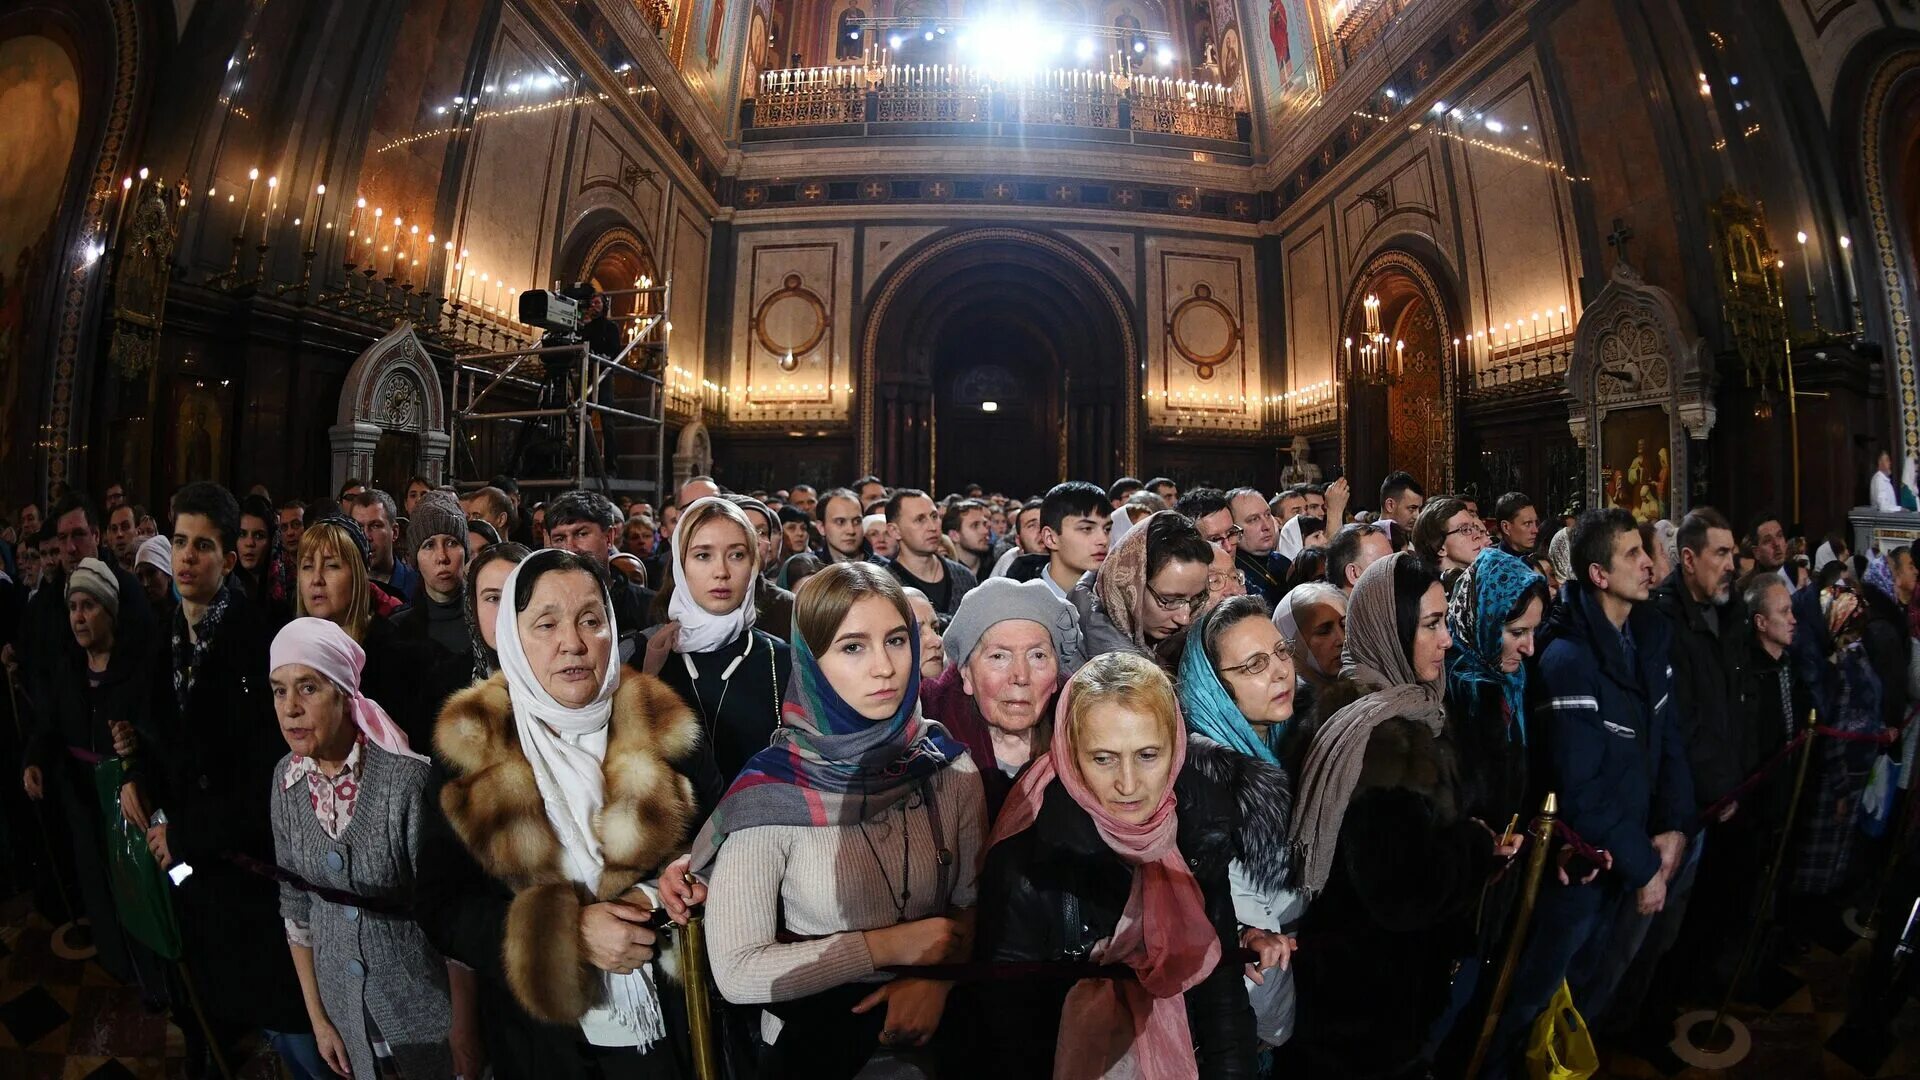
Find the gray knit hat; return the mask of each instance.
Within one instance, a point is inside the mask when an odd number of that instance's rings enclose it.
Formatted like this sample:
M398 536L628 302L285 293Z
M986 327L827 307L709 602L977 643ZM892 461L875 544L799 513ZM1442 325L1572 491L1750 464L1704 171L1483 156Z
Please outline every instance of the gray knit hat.
M1036 579L1018 583L1002 576L984 580L966 594L949 622L943 637L945 655L952 664L966 664L983 635L993 626L1003 621L1022 620L1035 622L1049 630L1063 669L1075 668L1080 649L1080 632L1077 613L1072 605L1056 596L1044 581Z
M464 547L468 530L467 517L451 494L432 490L421 496L408 520L405 537L406 551L410 554L417 553L421 545L434 536L443 535L451 537Z
M84 593L94 598L117 621L119 606L119 584L113 572L101 559L89 557L82 560L67 580L66 595L70 598L74 592Z

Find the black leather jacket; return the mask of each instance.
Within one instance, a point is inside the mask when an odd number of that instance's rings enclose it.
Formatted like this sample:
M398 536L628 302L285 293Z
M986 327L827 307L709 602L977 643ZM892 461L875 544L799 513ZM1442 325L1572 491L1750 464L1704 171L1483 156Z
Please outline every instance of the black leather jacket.
M1090 818L1057 782L1049 786L1034 826L990 849L982 876L975 957L986 961L1025 962L1087 959L1096 943L1112 935L1131 888L1131 870L1100 838ZM1185 993L1185 1001L1201 1077L1254 1077L1254 1022L1237 959L1238 937L1228 878L1239 820L1232 792L1189 766L1176 779L1179 849L1202 890L1207 916L1220 938L1223 960L1211 975ZM991 984L980 1005L987 1033L974 1076L1050 1078L1062 1005L1071 981L1042 979Z

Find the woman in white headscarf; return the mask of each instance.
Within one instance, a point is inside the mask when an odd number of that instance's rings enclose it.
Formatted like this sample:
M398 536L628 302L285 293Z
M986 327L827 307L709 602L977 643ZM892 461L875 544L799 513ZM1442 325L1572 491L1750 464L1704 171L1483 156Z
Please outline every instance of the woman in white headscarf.
M1310 582L1291 589L1274 608L1273 621L1295 658L1296 690L1293 710L1296 721L1281 744L1280 758L1290 771L1296 768L1310 743L1318 696L1340 679L1341 654L1346 638L1347 595L1327 582Z
M475 968L491 1060L501 1076L679 1076L678 1047L672 1043L653 964L655 891L642 884L685 846L696 814L695 782L687 776L701 765L699 718L660 680L619 664L607 580L597 562L566 550L537 551L514 568L502 586L495 635L500 671L447 701L436 728L436 754L449 774L437 797L447 825L422 843L419 904L422 925L443 953Z
M724 497L706 497L692 503L678 520L670 549L674 564L667 613L670 620L650 631L642 669L658 676L697 713L721 779L730 783L755 753L766 747L778 720L792 659L789 644L755 628L758 617L755 591L760 575L760 547L750 520L739 506Z

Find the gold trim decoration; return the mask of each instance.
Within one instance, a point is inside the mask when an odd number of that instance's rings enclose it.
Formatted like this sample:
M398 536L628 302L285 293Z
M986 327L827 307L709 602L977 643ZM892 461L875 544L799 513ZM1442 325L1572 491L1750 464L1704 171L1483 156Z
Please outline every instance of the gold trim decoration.
M1245 331L1229 307L1213 296L1211 285L1203 282L1195 285L1191 296L1177 305L1167 318L1166 331L1170 343L1183 359L1195 366L1197 378L1211 381L1215 368L1233 356L1240 347ZM1198 309L1213 310L1224 320L1228 331L1226 343L1215 353L1196 353L1181 337L1180 325L1184 317Z
M1433 311L1439 330L1438 340L1445 342L1455 337L1445 296L1427 265L1409 251L1389 249L1378 252L1366 262L1351 288L1336 330L1335 341L1345 333L1345 328L1355 324L1372 282L1378 275L1389 270L1396 270L1411 278ZM1440 362L1442 389L1442 436L1444 452L1443 474L1438 480L1426 478L1429 483L1438 485L1438 490L1453 491L1456 465L1457 375L1452 362ZM1349 453L1346 413L1350 406L1343 392L1339 406L1340 460L1347 461ZM1336 353L1336 382L1351 378Z
M1888 318L1889 337L1899 382L1903 450L1907 457L1920 456L1920 387L1916 387L1915 362L1910 315L1901 278L1900 243L1895 236L1888 207L1881 143L1886 106L1897 82L1920 67L1920 51L1909 50L1893 57L1876 74L1868 89L1859 130L1863 188L1874 237L1874 267L1877 271Z

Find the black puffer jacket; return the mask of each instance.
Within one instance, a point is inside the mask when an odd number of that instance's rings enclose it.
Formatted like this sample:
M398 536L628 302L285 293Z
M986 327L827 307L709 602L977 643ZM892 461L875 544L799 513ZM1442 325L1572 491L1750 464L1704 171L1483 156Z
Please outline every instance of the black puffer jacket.
M990 849L981 879L976 959L1009 962L1086 960L1095 944L1111 935L1130 892L1132 872L1100 837L1092 821L1057 782L1049 786L1034 826ZM1254 1023L1237 958L1238 936L1228 877L1240 821L1233 791L1191 764L1196 750L1189 748L1190 763L1175 780L1178 814L1177 844L1202 891L1207 915L1220 938L1223 960L1212 974L1184 994L1201 1077L1254 1077ZM1006 1079L1051 1077L1062 1005L1071 981L1037 979L994 984L979 1002L989 1039L982 1040L971 1074Z
M1714 623L1709 622L1706 608L1692 597L1678 568L1652 593L1652 605L1670 619L1673 629L1672 660L1675 713L1686 741L1696 803L1703 808L1734 788L1760 763L1748 757L1747 741L1737 729L1735 703L1746 676L1741 669L1747 661L1751 626L1744 604L1736 596L1718 607Z

